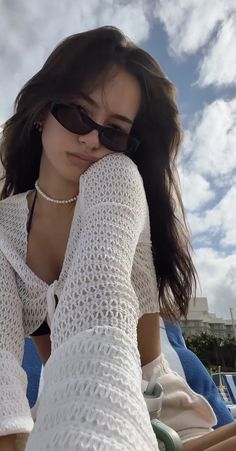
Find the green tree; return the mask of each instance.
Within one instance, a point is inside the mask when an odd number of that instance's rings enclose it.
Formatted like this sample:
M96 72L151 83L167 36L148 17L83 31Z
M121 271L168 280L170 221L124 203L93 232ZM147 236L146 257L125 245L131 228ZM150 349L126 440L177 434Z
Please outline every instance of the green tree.
M202 334L197 334L190 337L185 337L186 344L188 348L194 352L200 359L205 366L209 368L214 367L221 366L222 371L235 371L236 367L236 340L232 338L220 338L209 334L205 332L200 333Z

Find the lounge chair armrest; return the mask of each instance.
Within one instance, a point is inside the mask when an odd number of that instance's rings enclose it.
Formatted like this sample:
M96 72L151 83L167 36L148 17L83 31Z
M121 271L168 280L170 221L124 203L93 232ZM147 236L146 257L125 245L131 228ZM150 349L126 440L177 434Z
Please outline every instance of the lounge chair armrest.
M180 438L176 431L175 431L171 428L157 419L152 419L151 422L154 432L158 440L162 441L164 443L165 447L165 451L183 451L183 446Z

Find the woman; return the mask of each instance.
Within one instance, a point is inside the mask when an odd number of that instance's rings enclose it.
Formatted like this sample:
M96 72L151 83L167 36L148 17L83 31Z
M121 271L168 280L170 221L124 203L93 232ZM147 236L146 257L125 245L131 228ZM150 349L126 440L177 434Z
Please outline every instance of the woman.
M153 365L158 367L160 379L173 375L161 353L159 335L159 305L163 314L173 319L186 314L189 300L195 288L195 270L191 259L188 233L177 178L176 159L181 139L181 131L174 88L152 57L126 39L120 31L111 27L102 28L71 36L64 41L53 51L40 71L23 87L16 100L15 113L5 125L1 147L2 162L5 170L0 211L1 313L1 364L2 372L0 432L0 451L21 450L30 432L25 451L54 450L158 450L141 388L142 372L148 378ZM25 335L33 335L45 361L44 386L34 429L25 394L26 380L21 365ZM205 432L209 432L211 426L207 423ZM202 401L205 411L210 406ZM52 345L50 350L48 331Z

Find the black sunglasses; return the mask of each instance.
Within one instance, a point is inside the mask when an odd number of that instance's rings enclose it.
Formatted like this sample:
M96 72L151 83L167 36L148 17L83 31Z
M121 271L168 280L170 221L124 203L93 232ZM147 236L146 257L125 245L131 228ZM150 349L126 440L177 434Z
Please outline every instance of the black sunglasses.
M63 127L72 132L80 135L84 135L95 129L98 130L100 143L110 150L120 152L132 153L136 151L139 145L139 141L134 137L124 132L111 127L102 126L93 121L86 113L80 105L70 104L53 103L51 106L50 111L55 118Z

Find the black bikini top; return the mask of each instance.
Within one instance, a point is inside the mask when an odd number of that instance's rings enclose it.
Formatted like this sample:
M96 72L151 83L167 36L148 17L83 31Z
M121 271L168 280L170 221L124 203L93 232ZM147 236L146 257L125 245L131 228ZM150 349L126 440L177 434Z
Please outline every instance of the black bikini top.
M38 336L50 334L50 330L45 317L45 320L38 329L31 334L29 335L32 336ZM27 223L27 233L29 234L31 227L33 216L35 205L37 196L37 192L35 189L35 193L29 216ZM56 307L58 302L58 297L55 294Z
M29 216L27 223L26 229L27 227L27 233L29 234L31 227L33 216L35 205L37 196L37 192L35 189L35 196L34 194L33 204L32 204Z

